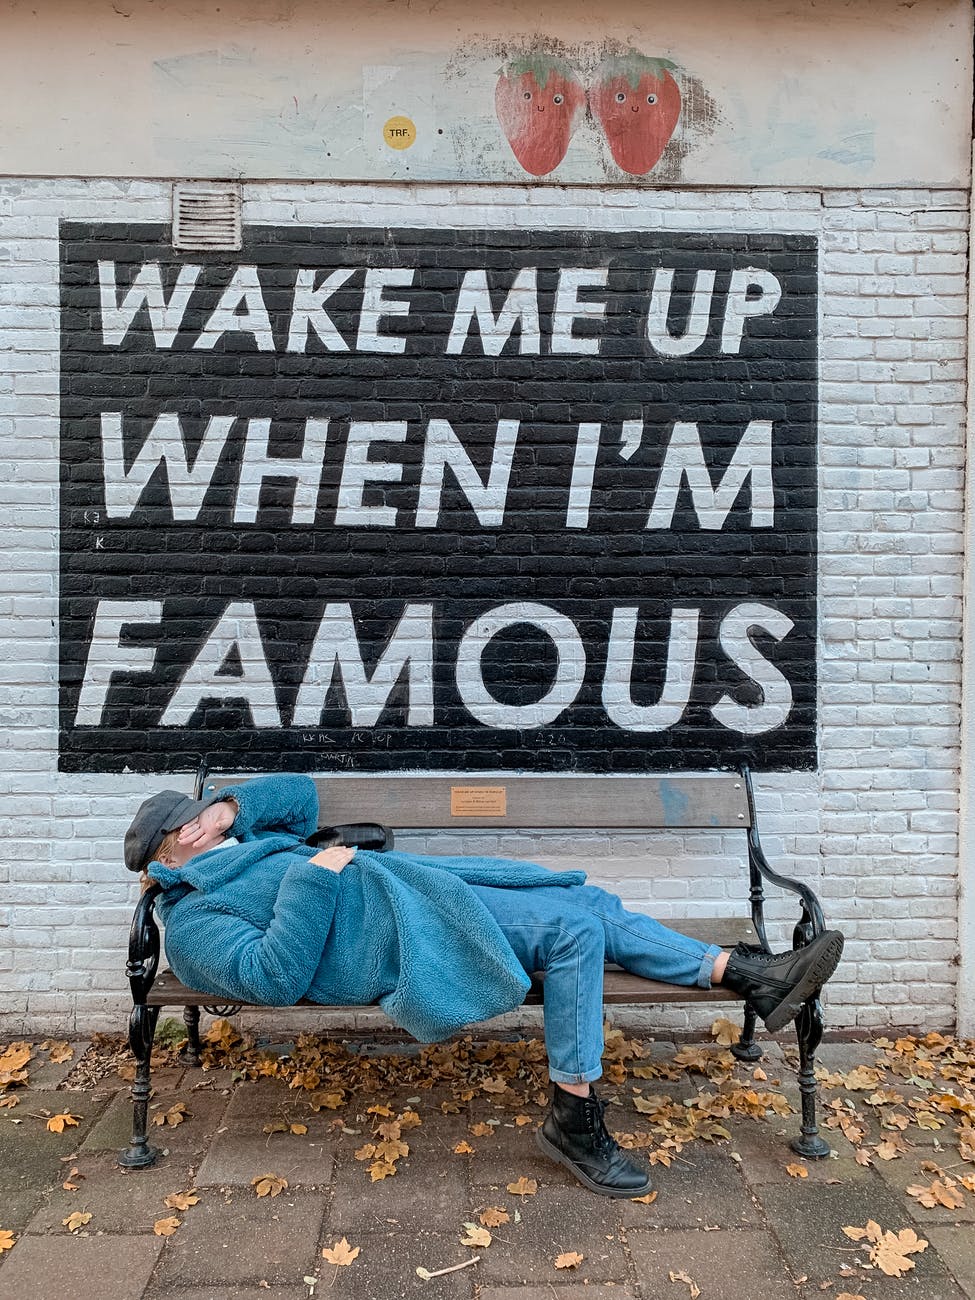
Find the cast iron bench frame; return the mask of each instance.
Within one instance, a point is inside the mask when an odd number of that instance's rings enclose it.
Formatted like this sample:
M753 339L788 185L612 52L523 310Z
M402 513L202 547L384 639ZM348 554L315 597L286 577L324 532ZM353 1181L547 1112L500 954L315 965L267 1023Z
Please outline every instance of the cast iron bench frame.
M801 914L793 929L793 948L803 947L826 928L821 904L810 886L777 873L768 863L760 843L750 771L745 765L736 772L622 777L541 776L316 777L319 802L333 824L364 821L423 831L540 830L657 830L744 831L747 850L750 919L720 917L675 919L674 926L684 932L727 949L744 939L769 950L764 915L764 885L766 881L798 896ZM129 1042L137 1063L132 1091L133 1129L131 1143L118 1156L120 1166L136 1169L153 1165L159 1152L148 1143L147 1125L151 1083L151 1051L160 1008L182 1006L188 1041L180 1060L187 1065L200 1064L200 1011L229 1016L254 1003L218 1004L212 995L185 987L170 970L159 971L160 935L153 908L162 887L154 883L140 896L131 925L126 971L134 1001L129 1021ZM815 1056L825 1025L818 991L805 1002L795 1022L800 1060L801 1131L789 1146L805 1158L825 1158L831 1150L818 1131ZM742 1000L726 988L688 988L647 980L607 965L604 983L605 1005L639 1005ZM741 1040L730 1049L739 1060L753 1062L763 1057L755 1038L756 1012L745 1002ZM195 799L236 782L228 778L210 781L205 763L196 774ZM524 1004L541 1003L542 983L536 975ZM297 1006L320 1006L302 999ZM351 1008L319 1007L326 1012Z

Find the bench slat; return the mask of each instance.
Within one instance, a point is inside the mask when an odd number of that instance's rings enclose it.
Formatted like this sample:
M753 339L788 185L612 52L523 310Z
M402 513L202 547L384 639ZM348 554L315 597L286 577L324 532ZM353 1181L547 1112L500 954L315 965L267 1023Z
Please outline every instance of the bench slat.
M604 978L604 1004L683 1002L687 1001L732 999L737 996L722 988L706 990L671 985L641 978L614 967L607 967ZM718 917L681 920L674 922L675 927L695 938L727 948L742 940L750 942L754 940L754 929L749 923L737 918ZM206 1006L219 1005L224 1001L214 994L201 993L182 984L169 969L157 975L147 1000L150 1006ZM536 979L525 1000L526 1004L535 1004L541 1001L541 982ZM335 1010L302 998L298 1006L315 1006L322 1010ZM248 1007L260 1004L243 1003Z
M749 817L744 783L738 774L605 777L577 776L496 776L416 777L366 776L316 778L323 825L376 820L397 829L499 828L528 829L612 828L617 829L689 829L748 828ZM222 777L205 783L208 793L237 782Z

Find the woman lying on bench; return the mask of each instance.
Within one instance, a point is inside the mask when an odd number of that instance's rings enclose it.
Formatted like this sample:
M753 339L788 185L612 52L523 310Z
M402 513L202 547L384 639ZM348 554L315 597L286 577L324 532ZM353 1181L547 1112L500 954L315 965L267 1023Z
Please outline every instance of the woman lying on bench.
M646 978L686 986L722 984L748 999L771 1032L784 1026L833 974L842 952L843 936L828 930L800 949L772 955L742 943L730 954L626 909L615 895L586 884L582 871L552 871L535 864L480 857L434 857L333 847L318 851L305 842L319 826L315 782L302 775L256 777L199 802L167 790L143 802L125 837L125 865L160 882L166 953L176 976L186 985L230 1001L285 1006L306 998L322 1005L380 1005L395 1023L421 1041L440 1041L469 1024L515 1009L523 1000L533 972L544 972L544 1034L553 1088L552 1104L537 1135L538 1146L594 1192L621 1197L641 1196L652 1187L647 1171L624 1153L605 1130L602 1104L590 1084L601 1076L604 961Z

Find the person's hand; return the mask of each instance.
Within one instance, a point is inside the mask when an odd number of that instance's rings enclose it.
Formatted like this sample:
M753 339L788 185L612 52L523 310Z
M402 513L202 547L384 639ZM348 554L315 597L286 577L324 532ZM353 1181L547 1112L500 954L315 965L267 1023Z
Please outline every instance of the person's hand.
M235 819L238 810L236 801L223 800L212 804L180 829L178 839L179 844L191 847L197 853L204 852L220 843Z
M355 854L355 849L341 845L337 845L322 850L311 857L309 861L338 873L351 861Z

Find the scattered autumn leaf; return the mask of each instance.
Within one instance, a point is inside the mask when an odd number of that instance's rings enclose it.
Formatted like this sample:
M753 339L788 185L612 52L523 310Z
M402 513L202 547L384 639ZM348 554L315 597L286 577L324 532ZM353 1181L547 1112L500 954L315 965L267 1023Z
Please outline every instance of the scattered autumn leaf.
M83 1180L84 1176L77 1167L72 1167L61 1185L64 1190L73 1191L79 1190L79 1184L71 1181L76 1178Z
M923 1206L927 1208L933 1208L938 1205L951 1209L961 1208L965 1203L965 1199L962 1193L958 1191L955 1180L947 1177L944 1181L935 1180L929 1185L913 1185L906 1188L907 1194L915 1199Z
M365 1143L354 1151L354 1158L358 1161L362 1161L373 1158L376 1153L376 1147L374 1143Z
M507 1184L507 1192L524 1197L536 1194L538 1187L536 1180L521 1176L518 1180Z
M510 1222L510 1216L506 1210L500 1207L489 1206L478 1215L479 1221L486 1227L490 1228L500 1226L506 1223Z
M396 1174L396 1169L395 1164L383 1160L377 1159L368 1168L371 1181L376 1182Z
M681 1269L680 1271L669 1271L669 1278L671 1282L682 1282L688 1285L690 1293L691 1300L697 1300L701 1293L700 1289L691 1277Z
M556 1257L554 1263L555 1269L565 1269L576 1268L584 1261L584 1256L577 1252L563 1252Z
M711 1024L711 1034L719 1045L727 1047L738 1042L741 1035L740 1027L726 1018L718 1018Z
M470 1127L471 1134L476 1137L484 1137L493 1136L495 1129L490 1125L483 1122L478 1122Z
M484 1227L480 1227L472 1222L464 1222L465 1235L461 1236L461 1244L470 1247L489 1247L493 1239L491 1233Z
M15 1242L15 1238L13 1232L6 1230L0 1230L0 1253L11 1249Z
M837 1296L835 1300L865 1300L865 1297L861 1294L855 1294L844 1291Z
M182 1221L176 1215L160 1219L154 1222L153 1229L155 1235L166 1237L172 1236L180 1225Z
M178 1210L184 1212L193 1205L197 1204L200 1200L195 1188L185 1192L172 1193L164 1198L164 1204L169 1208Z
M786 1171L790 1176L795 1178L804 1179L808 1177L808 1168L796 1162L791 1162L785 1166Z
M183 1101L176 1101L168 1110L155 1113L152 1117L152 1123L157 1126L168 1126L175 1127L189 1117L188 1109Z
M323 1258L328 1262L340 1267L349 1266L357 1258L361 1251L361 1247L352 1247L344 1236L331 1247L323 1247L321 1253Z
M51 1062L58 1064L66 1062L70 1060L74 1057L74 1050L66 1040L60 1040L49 1043L49 1058Z
M287 1180L273 1173L256 1176L251 1180L251 1185L254 1186L258 1197L275 1197L283 1190L289 1186Z
M637 1203L652 1204L657 1199L658 1191L654 1190L643 1196L630 1198L633 1201Z
M59 1133L63 1133L67 1127L78 1126L81 1117L76 1117L66 1112L51 1117L47 1120L46 1125L47 1130L52 1132Z
M514 1116L514 1123L518 1128L532 1123L532 1117L526 1114L519 1114Z
M454 1146L453 1151L456 1154L473 1154L475 1149L468 1143L462 1140Z
M88 1212L75 1211L62 1220L62 1224L68 1228L69 1232L75 1233L83 1226L90 1222L92 1218L92 1214Z

